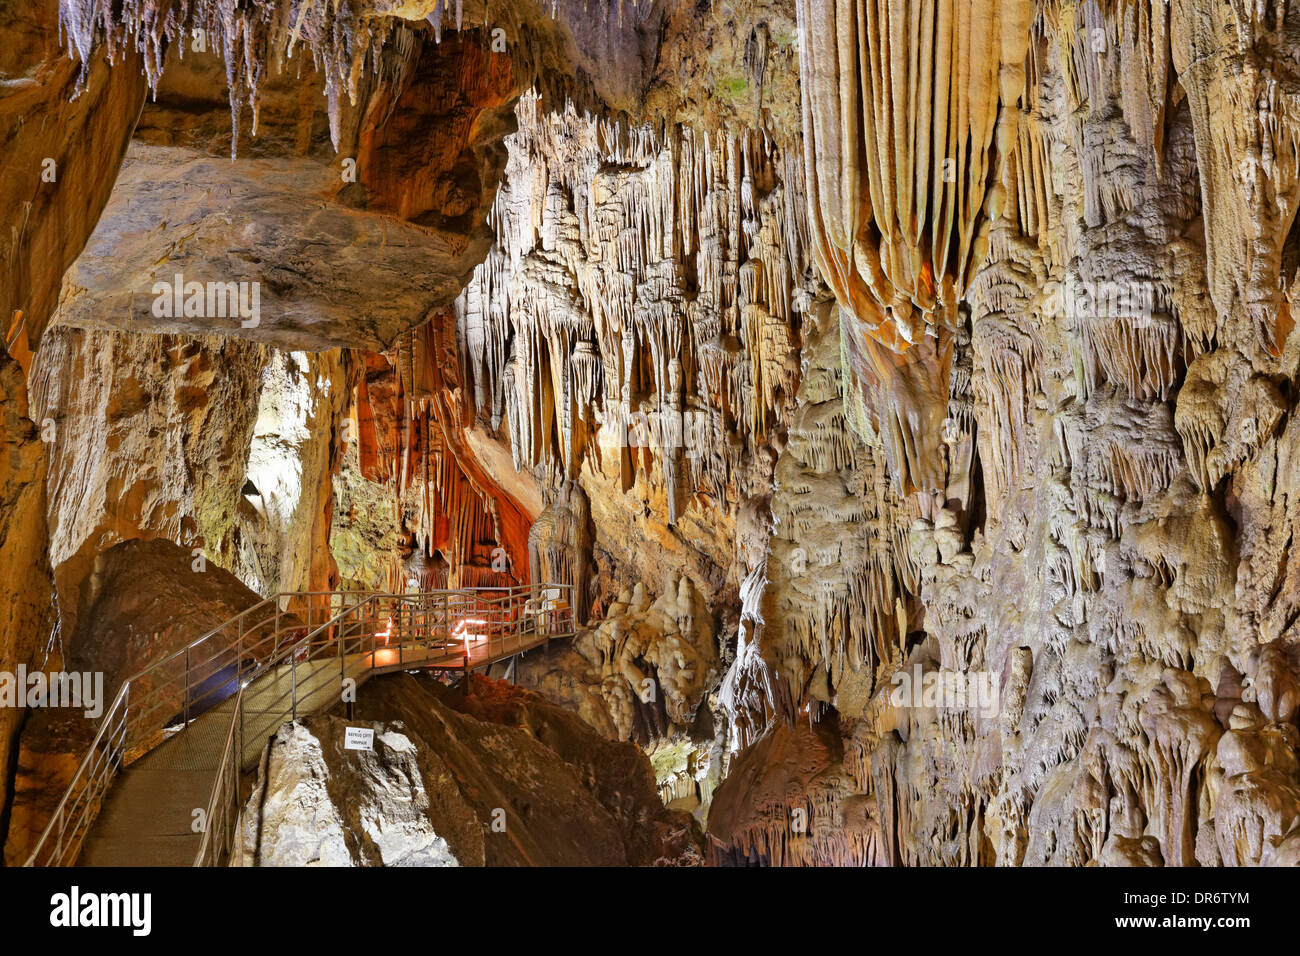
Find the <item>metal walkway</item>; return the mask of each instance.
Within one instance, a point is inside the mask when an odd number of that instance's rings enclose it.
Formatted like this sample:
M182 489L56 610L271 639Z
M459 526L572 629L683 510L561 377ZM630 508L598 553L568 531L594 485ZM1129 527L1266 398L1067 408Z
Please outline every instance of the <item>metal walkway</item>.
M346 698L343 693L379 673L424 668L469 671L575 633L568 585L545 584L503 589L459 589L401 595L366 592L293 592L268 598L124 682L102 720L96 737L25 865L156 866L219 865L227 860L236 837L241 775L254 767L268 740L285 721L326 709Z

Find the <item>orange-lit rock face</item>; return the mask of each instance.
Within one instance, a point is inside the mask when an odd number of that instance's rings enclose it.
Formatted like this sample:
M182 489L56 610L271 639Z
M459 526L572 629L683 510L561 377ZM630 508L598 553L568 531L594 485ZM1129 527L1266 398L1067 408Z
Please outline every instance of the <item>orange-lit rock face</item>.
M511 60L469 37L440 44L411 40L390 50L394 74L366 79L355 105L342 112L333 145L318 77L275 75L260 87L258 136L240 138L241 160L232 164L226 157L231 142L225 105L212 96L219 59L208 52L170 60L156 103L148 106L118 182L87 250L67 277L61 321L85 327L115 327L133 331L223 332L289 348L320 350L340 345L381 350L436 308L450 304L488 248L483 219L499 173L502 104L514 94ZM191 309L190 283L241 283L239 307ZM157 284L174 284L180 275L183 295L160 300ZM174 243L172 230L184 230L186 243Z
M56 616L45 520L45 478L47 470L40 428L30 419L24 377L57 300L63 271L78 255L107 197L146 90L137 69L112 70L102 62L89 71L82 97L71 102L78 68L63 57L59 44L57 3L6 2L0 8L0 78L5 82L0 101L0 146L6 159L0 169L0 331L7 354L0 352L0 565L5 569L0 587L0 667L38 663L35 654L46 647ZM6 707L0 711L0 760L8 767L23 711ZM7 800L11 782L7 773L0 781L0 800ZM129 55L124 66L139 66L138 59Z
M35 349L57 302L63 273L79 255L107 200L145 95L139 57L128 53L117 70L100 60L91 65L84 78L84 91L74 100L79 71L60 49L58 2L5 0L0 29L0 73L6 82L5 96L0 97L0 144L7 159L0 171L0 195L4 196L0 309L0 325L6 344L17 341L20 355Z
M356 386L355 412L358 478L367 488L392 496L399 521L385 579L400 589L421 581L423 586L497 586L527 580L529 528L539 513L536 488L529 478L504 469L500 452L473 446L468 436L449 315L435 314L423 327L401 338L389 357L362 352L366 366Z
M423 43L410 65L411 77L394 102L382 104L390 114L386 122L366 125L362 134L358 162L368 210L385 213L431 228L472 235L483 227L481 209L490 202L495 188L495 163L487 151L501 148L496 140L511 118L508 109L501 109L517 94L510 57L492 53L480 35L456 35L439 44Z
M12 358L0 352L0 561L5 569L0 591L0 660L7 669L22 664L38 665L38 654L56 618L52 579L46 547L45 502L45 464L39 431L26 415L27 405L21 368ZM9 766L24 712L18 708L0 708L0 754ZM8 775L0 783L0 792L6 800L12 792Z

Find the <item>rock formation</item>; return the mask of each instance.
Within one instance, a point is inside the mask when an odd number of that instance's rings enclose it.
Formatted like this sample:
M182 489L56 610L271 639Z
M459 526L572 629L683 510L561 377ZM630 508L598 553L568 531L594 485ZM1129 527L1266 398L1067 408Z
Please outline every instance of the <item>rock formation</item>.
M75 630L30 666L80 675L100 675L94 707L33 707L23 726L15 766L9 837L5 845L5 863L16 866L24 861L75 772L80 759L125 680L156 661L181 650L261 599L230 573L164 538L124 541L97 555L83 579L62 587L74 614L64 614L64 622L76 621ZM133 684L136 695L147 694L152 686L169 688L157 704L164 719L181 715L186 705L182 684L173 681L184 660L151 679ZM195 649L195 661L207 659L211 642L199 642ZM63 660L49 658L62 652Z
M450 691L433 680L395 674L362 687L353 718L322 716L283 726L268 746L257 784L244 809L239 864L262 866L307 865L460 866L517 865L700 865L702 837L689 816L663 808L649 770L632 745L604 741L580 719L530 693L478 678L465 688ZM374 750L347 751L342 746L346 726L374 729Z

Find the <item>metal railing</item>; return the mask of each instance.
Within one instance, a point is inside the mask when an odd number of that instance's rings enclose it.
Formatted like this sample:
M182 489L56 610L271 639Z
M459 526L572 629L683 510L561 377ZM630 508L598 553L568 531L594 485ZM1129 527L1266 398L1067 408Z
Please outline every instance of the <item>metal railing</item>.
M200 846L195 859L195 866L216 866L234 845L237 835L240 782L235 755L242 752L243 742L242 736L244 688L241 687L236 694L233 706L233 716L207 807Z
M374 673L426 667L473 669L574 633L569 585L541 584L504 588L470 588L403 594L348 591L280 593L257 603L191 643L125 680L99 725L98 731L25 865L72 865L118 771L183 729L207 711L230 703L230 725L218 766L195 865L215 865L227 859L235 839L241 774L255 763L267 739L282 723L339 701L342 682L352 677L358 684ZM274 682L257 699L256 713L249 716L247 687L262 678Z

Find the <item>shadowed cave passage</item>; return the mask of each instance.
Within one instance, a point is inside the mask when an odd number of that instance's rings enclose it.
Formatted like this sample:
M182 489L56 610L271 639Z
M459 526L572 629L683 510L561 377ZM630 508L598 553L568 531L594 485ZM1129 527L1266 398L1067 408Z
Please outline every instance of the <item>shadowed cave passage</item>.
M1255 866L1300 860L1300 586L1293 580L1297 245L1300 186L1299 11L1178 4L808 0L293 4L279 0L122 6L87 0L0 0L0 330L0 599L0 671L103 675L103 716L22 694L0 709L0 821L7 863L188 865Z

